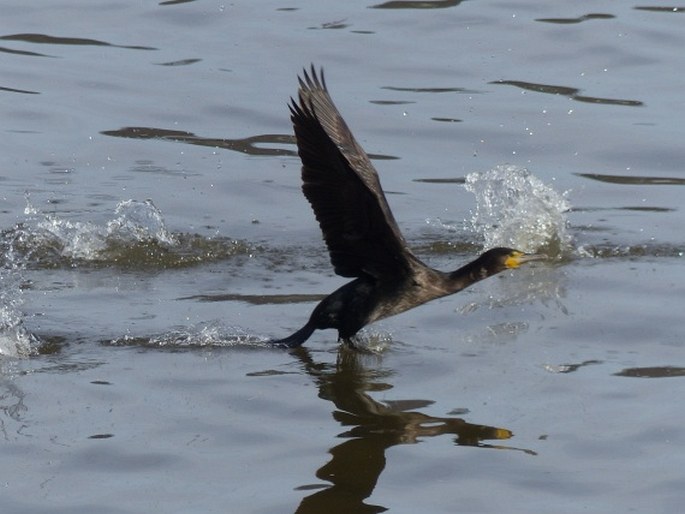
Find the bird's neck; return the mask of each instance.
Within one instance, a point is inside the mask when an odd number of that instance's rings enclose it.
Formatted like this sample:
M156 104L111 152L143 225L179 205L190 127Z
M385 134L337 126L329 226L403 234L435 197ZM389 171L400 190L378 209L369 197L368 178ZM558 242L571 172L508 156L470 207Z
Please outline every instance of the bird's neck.
M482 264L478 258L475 261L471 262L456 270L448 274L448 281L450 292L455 293L477 282L486 278L490 275L487 270Z

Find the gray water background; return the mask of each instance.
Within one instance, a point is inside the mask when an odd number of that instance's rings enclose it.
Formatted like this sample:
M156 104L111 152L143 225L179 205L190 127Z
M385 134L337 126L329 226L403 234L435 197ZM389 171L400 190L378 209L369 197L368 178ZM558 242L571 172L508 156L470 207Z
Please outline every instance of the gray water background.
M0 374L0 506L3 513L340 512L680 512L685 496L683 261L683 112L685 13L672 5L601 2L235 2L7 2L0 17L0 187L0 228L2 235ZM552 262L500 275L461 293L374 325L362 335L371 353L355 354L339 349L333 332L318 332L301 352L270 351L261 341L300 328L318 298L345 282L332 273L318 227L300 189L299 170L286 103L296 92L296 75L312 62L324 67L332 95L360 142L373 157L394 212L409 242L429 264L449 270L477 255L491 231L471 223L483 203L464 187L465 176L507 165L518 174L524 169L567 200L568 246L555 250ZM528 242L535 230L515 225L506 234ZM499 225L511 217L493 214Z

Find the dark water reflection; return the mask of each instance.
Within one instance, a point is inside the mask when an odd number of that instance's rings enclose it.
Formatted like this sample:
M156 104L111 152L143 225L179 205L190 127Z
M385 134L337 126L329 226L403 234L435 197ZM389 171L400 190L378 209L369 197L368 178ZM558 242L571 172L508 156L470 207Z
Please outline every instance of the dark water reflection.
M0 87L0 91L4 91L6 92L23 94L36 95L41 94L40 92L36 91L24 90L13 88L4 87ZM5 51L4 49L0 48L0 51Z
M604 98L588 96L579 94L581 90L573 87L534 83L515 80L498 80L489 82L492 84L511 85L527 91L564 96L572 100L588 103L625 106L635 107L644 105L643 101L624 99Z
M160 6L171 5L181 4L194 2L197 0L167 0L159 3Z
M590 20L601 19L613 19L616 17L614 15L602 13L592 13L584 15L574 18L539 18L534 21L549 23L560 24L574 24L579 23Z
M118 45L98 40L74 37L57 37L43 34L31 33L25 33L21 34L16 34L0 36L0 40L28 42L38 44L66 45L89 46L103 46L129 49L140 50L158 50L154 47L142 46Z
M260 156L297 156L296 150L262 145L290 145L295 148L295 139L293 135L287 134L261 134L238 139L212 138L202 137L190 132L151 127L124 127L119 129L102 131L101 134L109 136L133 139L156 139L222 149L231 150L249 155ZM388 155L368 154L372 160L394 160L398 157Z
M455 7L461 4L463 0L435 0L431 1L409 0L391 0L377 5L370 6L371 8L380 9L435 9Z
M386 451L396 445L418 443L423 438L444 435L453 435L455 445L522 451L535 456L532 450L482 443L487 440L504 440L514 436L509 429L471 423L457 417L434 417L416 410L433 404L431 400L412 399L381 403L373 399L370 393L393 388L389 381L393 371L365 366L365 360L370 356L342 347L335 365L315 361L308 349L300 348L292 353L300 360L305 372L315 379L320 397L335 404L333 416L346 430L337 436L345 440L330 449L331 459L316 471L316 477L331 484L323 488L306 484L298 489L308 491L316 489L314 493L304 497L296 511L301 514L338 513L377 513L389 510L383 506L366 504L364 500L371 496L378 480L386 465Z
M685 376L685 368L673 366L658 366L656 367L648 367L626 368L614 374L616 376L639 378L658 378L681 377Z
M639 176L612 175L593 173L576 173L577 176L601 182L623 185L637 185L641 186L648 185L685 185L685 179L677 177L661 177Z
M267 134L247 137L240 139L227 139L209 138L198 136L190 132L149 127L125 127L117 130L109 130L100 132L104 135L134 139L157 139L230 150L251 155L273 156L296 155L295 151L289 149L257 146L261 144L287 144L295 146L294 136L281 134Z
M681 7L667 6L637 6L633 9L638 10L656 12L679 13L685 12L685 7L679 6Z

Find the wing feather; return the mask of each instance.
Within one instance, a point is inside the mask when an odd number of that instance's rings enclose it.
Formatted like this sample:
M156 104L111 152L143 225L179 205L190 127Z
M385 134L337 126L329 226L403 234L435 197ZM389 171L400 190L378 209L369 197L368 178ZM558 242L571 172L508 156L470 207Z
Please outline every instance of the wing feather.
M310 203L321 228L336 274L347 277L358 277L365 274L377 277L409 273L416 258L408 248L389 207L377 173L366 153L357 142L333 102L328 92L322 72L318 74L312 65L311 72L305 71L299 79L298 102L292 101L290 108L302 168L303 192Z

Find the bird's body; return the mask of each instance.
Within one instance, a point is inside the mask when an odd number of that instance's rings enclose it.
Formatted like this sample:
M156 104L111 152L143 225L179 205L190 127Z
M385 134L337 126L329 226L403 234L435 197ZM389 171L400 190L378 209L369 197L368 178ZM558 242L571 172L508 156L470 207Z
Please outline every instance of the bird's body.
M313 66L309 75L305 70L298 93L299 103L292 101L290 108L302 167L303 191L312 206L322 231L336 274L354 279L323 299L313 311L308 322L288 338L272 341L275 346L298 347L317 329L338 329L339 339L348 342L364 325L400 313L434 299L455 293L476 282L509 268L514 268L526 261L544 257L506 248L497 248L487 251L474 261L451 273L432 269L419 260L409 248L396 223L381 187L378 175L365 152L357 142L329 96L322 73L318 76Z

